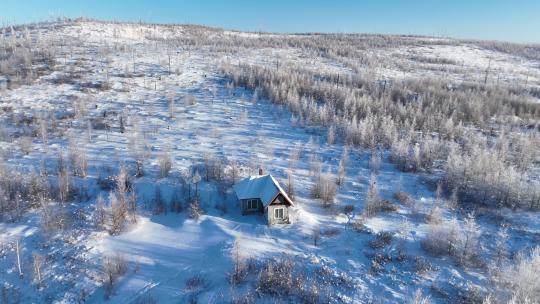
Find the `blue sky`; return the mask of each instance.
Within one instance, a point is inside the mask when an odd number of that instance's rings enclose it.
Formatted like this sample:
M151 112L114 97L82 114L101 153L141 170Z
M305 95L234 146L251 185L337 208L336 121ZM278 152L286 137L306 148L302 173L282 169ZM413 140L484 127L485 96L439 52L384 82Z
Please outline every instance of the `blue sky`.
M401 0L328 0L324 1L316 0L268 0L236 0L223 1L213 0L155 0L151 1L131 0L0 0L0 21L3 25L45 20L60 16L73 17L82 16L110 20L145 21L163 23L190 23L242 30L282 32L352 32L430 35L540 43L540 0Z

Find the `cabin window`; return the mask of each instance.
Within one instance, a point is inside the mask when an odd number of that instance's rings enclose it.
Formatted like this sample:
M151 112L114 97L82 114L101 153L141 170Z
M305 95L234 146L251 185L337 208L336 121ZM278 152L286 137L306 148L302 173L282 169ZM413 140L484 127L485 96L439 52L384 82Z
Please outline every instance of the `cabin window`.
M247 209L253 210L258 209L258 200L256 199L251 199L247 201Z
M282 208L278 208L274 209L274 217L277 219L283 219L284 217L284 209Z

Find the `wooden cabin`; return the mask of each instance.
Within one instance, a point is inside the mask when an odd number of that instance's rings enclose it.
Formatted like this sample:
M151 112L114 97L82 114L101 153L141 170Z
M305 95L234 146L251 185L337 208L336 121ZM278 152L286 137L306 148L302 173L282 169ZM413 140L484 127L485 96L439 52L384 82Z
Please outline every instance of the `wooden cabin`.
M295 205L271 174L264 175L261 170L259 176L250 176L240 181L234 186L234 190L239 201L242 215L257 214L262 214L266 213L268 224L287 224L291 223L290 210Z

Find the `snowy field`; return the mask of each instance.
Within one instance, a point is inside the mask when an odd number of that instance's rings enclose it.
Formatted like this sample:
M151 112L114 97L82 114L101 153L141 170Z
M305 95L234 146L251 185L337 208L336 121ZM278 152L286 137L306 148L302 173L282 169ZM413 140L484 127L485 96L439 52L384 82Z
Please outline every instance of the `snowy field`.
M4 122L13 122L16 117L36 118L46 114L54 115L55 121L46 121L49 130L46 141L27 125L8 124L0 132L0 150L5 168L16 168L27 176L43 174L55 185L59 155L83 154L88 163L85 176L71 176L75 197L64 203L53 200L51 206L64 205L70 219L64 228L48 233L43 230L42 209L34 208L24 213L18 221L0 221L0 294L7 302L110 303L224 303L235 297L270 303L279 302L278 298L253 292L258 272L248 274L246 280L235 285L229 283L237 258L259 264L276 257L292 257L312 281L320 283L321 302L350 303L412 303L419 290L436 303L455 303L474 299L471 294L489 293L490 279L487 267L463 267L450 258L431 256L420 245L430 226L425 219L438 200L432 175L425 173L401 173L389 160L386 151L373 158L371 150L344 146L342 142L327 144L327 131L319 127L301 125L285 107L271 103L250 90L232 87L219 70L221 64L294 65L317 71L350 74L351 65L292 48L274 49L265 47L243 50L236 54L217 51L207 46L171 49L159 39L182 37L186 31L182 26L168 27L90 22L75 22L64 25L55 24L30 29L31 35L69 42L57 54L55 70L28 84L0 91L1 116ZM540 86L540 67L537 61L442 39L445 44L374 50L371 56L390 59L375 72L385 79L447 75L457 81L483 80L487 65L491 66L494 81ZM242 216L229 181L206 180L203 165L209 157L223 161L224 172L239 171L238 178L254 174L261 168L276 177L286 189L289 174L293 175L295 209L293 225L267 226L264 216ZM509 227L509 247L513 254L540 244L540 220L534 211L477 210L476 219L483 242L488 249L494 247L501 220ZM99 183L118 174L121 167L126 168L138 206L136 215L119 234L113 235L95 225L98 195L102 197L108 207L110 189ZM338 188L333 207L325 208L320 200L312 198L313 166L320 165L322 172L337 175L343 153L348 153L344 180ZM186 198L184 180L188 180L189 193L198 196L203 215L192 219L185 204L182 212L155 212L156 192L167 206L179 195ZM361 229L355 225L364 204L375 171L380 198L390 201L394 211L379 213L364 220ZM111 291L105 288L103 261L105 257L119 257L126 262L126 268L117 279ZM463 222L468 212L441 203L442 217ZM144 153L144 176L136 177L134 150ZM34 253L44 257L40 282L36 284ZM166 153L172 160L170 174L160 174L160 161ZM209 31L208 35L237 35L245 39L256 39L259 34ZM422 63L411 60L412 56L434 57L446 64ZM409 203L399 202L393 195L398 191L410 193ZM389 243L378 244L383 232L390 234ZM349 219L343 210L349 205L354 207ZM97 121L109 122L105 128L95 128Z

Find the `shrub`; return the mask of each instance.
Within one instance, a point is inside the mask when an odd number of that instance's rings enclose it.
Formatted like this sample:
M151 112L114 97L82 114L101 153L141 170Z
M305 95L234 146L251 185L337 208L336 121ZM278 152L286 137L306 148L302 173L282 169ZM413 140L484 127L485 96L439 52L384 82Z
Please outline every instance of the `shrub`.
M188 278L185 283L185 290L191 292L198 292L203 289L207 284L207 282L201 275L197 274Z
M436 224L440 224L443 220L442 214L442 210L440 207L436 206L434 206L430 211L428 215L427 213L426 219L428 223Z
M196 104L197 102L196 98L192 95L187 95L189 96L186 96L184 100L185 106L191 106Z
M408 193L404 191L396 191L393 196L396 200L406 205L410 205L412 203L412 199Z
M437 268L432 265L426 258L422 257L415 257L414 260L414 268L416 273L421 274L425 273L425 272L433 270L437 270Z
M231 297L230 302L232 304L252 304L256 303L254 295L250 292L249 291L242 295L238 295L235 293L231 293Z
M384 270L384 266L388 263L391 262L392 258L390 255L386 254L376 254L372 259L371 263L370 272L371 273L375 275L379 274L380 273Z
M331 228L333 227L329 228L320 229L320 235L324 237L334 237L340 234L341 232L342 231L338 228Z
M28 155L33 149L33 142L31 137L27 136L22 136L24 137L19 138L18 143L22 152L26 155Z
M352 226L355 231L365 233L371 234L372 232L370 228L366 227L365 222L365 217L358 217L352 224Z
M428 252L434 255L453 255L457 252L461 235L461 228L458 221L454 217L454 219L444 221L440 223L433 223L429 225L428 232L425 239L421 243L422 247Z
M363 213L366 216L370 217L382 212L393 212L398 210L398 208L388 200L369 200L368 199L367 204L364 208Z
M108 191L110 191L114 189L116 185L116 177L114 176L108 176L104 177L100 175L98 178L97 183L101 190Z
M377 233L374 238L375 239L370 240L369 245L372 249L378 249L383 248L391 244L393 238L393 234L391 232L383 231L378 233Z
M263 265L256 283L256 290L261 294L281 296L285 296L292 295L297 289L295 285L295 278L293 275L293 269L294 265L293 260L289 257L280 257L280 258L269 260Z

